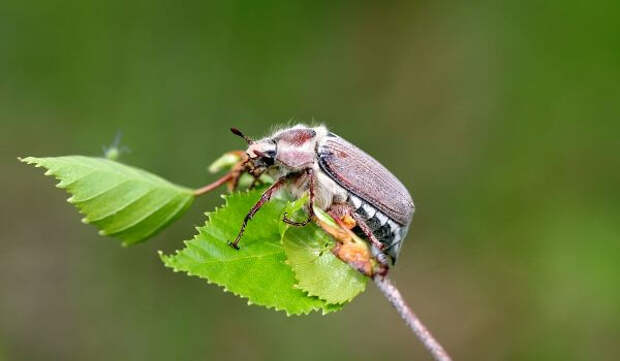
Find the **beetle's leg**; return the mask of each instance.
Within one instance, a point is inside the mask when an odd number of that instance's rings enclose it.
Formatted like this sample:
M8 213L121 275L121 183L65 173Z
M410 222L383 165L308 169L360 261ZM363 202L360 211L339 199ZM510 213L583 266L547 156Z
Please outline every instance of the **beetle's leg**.
M363 218L354 211L350 205L346 204L334 204L328 212L340 226L347 229L351 229L358 225L371 244L381 251L384 246L376 237Z
M364 234L368 239L371 243L373 248L376 248L375 257L382 265L387 267L389 266L389 262L384 252L385 245L378 240L370 228L362 218L356 212L350 212L353 218Z
M353 229L356 225L356 221L351 217L353 211L352 207L348 204L344 203L335 203L329 208L328 213L343 229L349 230Z
M374 247L381 251L382 251L385 246L376 237L370 228L366 223L366 222L361 216L354 212L351 212L351 215L364 234L368 239Z
M342 221L341 216L341 212L338 211L340 204L333 204L327 212L332 218L336 223L336 225L329 224L323 221L317 217L316 220L317 225L321 227L323 230L329 234L336 240L340 243L347 243L351 242L354 233L350 230L355 226L350 224L346 221Z
M299 227L307 225L313 219L314 215L314 203L315 197L314 186L315 188L314 182L313 169L309 168L305 170L309 178L309 198L308 211L308 215L307 219L302 222L297 222L292 220L287 217L286 211L283 216L283 221L288 224Z
M253 175L253 180L251 184L249 185L249 189L253 189L257 186L260 181L259 178L260 178L260 174L258 175Z
M370 277L378 271L382 274L385 267L376 268L371 261L372 256L367 242L358 238L352 230L356 225L356 221L351 217L352 207L345 203L335 203L329 208L328 213L336 223L336 225L325 223L319 218L317 218L317 224L337 241L331 251L337 257L362 273Z
M258 211L265 203L269 201L273 194L284 185L289 176L284 176L280 178L273 184L263 193L258 201L251 209L244 219L239 232L234 242L227 242L230 246L238 250L239 248L238 244L246 228L247 224Z
M267 169L259 169L261 170L256 170L248 173L253 177L253 180L251 184L249 185L249 189L254 189L260 181L261 184L263 184L263 182L260 178L266 170Z

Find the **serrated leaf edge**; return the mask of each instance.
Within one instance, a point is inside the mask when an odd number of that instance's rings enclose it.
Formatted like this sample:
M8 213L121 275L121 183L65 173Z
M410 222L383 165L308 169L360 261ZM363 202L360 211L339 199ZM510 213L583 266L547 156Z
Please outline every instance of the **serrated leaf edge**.
M246 300L247 305L256 305L268 309L272 309L276 311L282 311L286 313L287 317L294 316L307 315L313 312L320 312L323 316L336 311L339 309L330 310L322 307L314 307L310 310L296 313L287 311L287 310L274 305L266 305L259 303L252 302L247 296L242 295L230 290L225 286L200 275L194 274L191 272L176 268L170 264L168 260L178 255L185 248L174 250L174 253L166 255L160 250L157 252L160 258L166 267L172 269L173 272L178 273L184 273L190 276L199 278L207 281L207 284L213 284L223 289L226 293L230 293L242 299ZM204 213L207 218L207 220L204 225L195 227L198 232L192 239L183 241L184 246L188 248L188 243L196 239L200 234L200 229L211 225L211 217L228 206L229 198L236 194L242 196L249 196L249 190L243 190L233 194L222 194L221 197L225 200L224 204L215 207L214 211L208 211ZM342 305L330 303L316 296L310 295L304 290L300 290L305 293L307 297L316 298L324 302L329 306L338 307ZM289 264L285 261L287 265Z
M299 284L300 280L298 278L297 273L290 262L288 257L285 262L293 271L294 276L298 283L293 286L301 290L310 296L318 298L329 304L339 306L343 306L351 301L366 290L367 282L363 285L363 289L357 295L350 299L340 302L331 302L320 296L312 292L305 289ZM319 211L322 218L325 218L335 225L336 223L329 214L315 207L314 208L316 215ZM290 202L285 208L283 212L287 210L288 207L293 206L293 202L299 202L303 204L304 198L309 199L309 194L306 193L301 197L294 201ZM280 241L283 245L284 240L284 236L288 230L293 226L286 224L283 229L281 236ZM330 239L334 242L332 235L327 234ZM351 267L341 260L339 260L349 267Z
M69 183L63 184L57 173L44 165L40 162L46 158L60 158L58 157L35 157L29 156L27 157L16 157L21 162L39 168L45 169L44 176L51 176L58 181L54 186L67 192L71 196L65 200L73 206L80 214L84 216L80 221L84 224L92 224L92 222L99 221L106 218L112 214L93 220L89 220L87 215L77 205L102 194L125 182L123 181L103 192L78 202L74 202L74 194L66 190L70 185L94 172L90 172L74 180ZM158 176L153 175L168 183L173 186L185 191L189 198L180 204L172 214L173 216L169 217L161 224L160 228L145 236L142 240L130 242L122 240L121 245L125 247L142 242L151 237L160 231L176 216L179 210L190 205L194 199L192 190L188 188L170 182ZM103 230L98 229L97 235L113 237L117 234L127 230L135 226L174 200L176 196L173 196L158 208L142 217L135 222L122 229L109 234ZM153 183L149 183L154 187L147 192L121 208L115 211L115 213L126 208L155 189L162 187ZM120 175L126 176L124 173ZM132 169L132 167L126 166ZM138 169L133 170L138 171Z

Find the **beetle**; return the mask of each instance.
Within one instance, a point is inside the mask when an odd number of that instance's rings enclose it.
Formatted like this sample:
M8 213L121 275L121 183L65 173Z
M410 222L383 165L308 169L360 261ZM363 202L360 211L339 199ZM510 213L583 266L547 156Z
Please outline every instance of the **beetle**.
M294 226L305 226L314 218L314 206L329 213L339 225L352 231L369 242L375 258L387 268L386 255L395 263L411 223L415 208L411 195L403 184L387 169L375 159L351 143L331 132L324 125L313 127L300 124L279 131L259 140L253 140L234 127L231 131L249 143L243 160L231 173L213 184L218 185L228 181L235 185L241 174L247 172L257 180L264 173L276 180L266 190L244 218L237 236L229 245L237 250L248 223L264 204L280 189L287 188L296 198L309 191L308 218L301 222L293 221L284 213L283 221Z

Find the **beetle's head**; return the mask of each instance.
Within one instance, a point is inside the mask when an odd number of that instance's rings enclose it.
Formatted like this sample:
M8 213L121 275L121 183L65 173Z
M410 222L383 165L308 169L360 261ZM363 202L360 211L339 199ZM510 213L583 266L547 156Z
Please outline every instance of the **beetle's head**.
M244 135L242 132L235 128L230 128L233 134L240 136L247 142L249 146L245 153L248 155L249 160L255 168L266 168L272 166L275 161L277 150L276 142L270 138L266 138L261 140L255 141Z

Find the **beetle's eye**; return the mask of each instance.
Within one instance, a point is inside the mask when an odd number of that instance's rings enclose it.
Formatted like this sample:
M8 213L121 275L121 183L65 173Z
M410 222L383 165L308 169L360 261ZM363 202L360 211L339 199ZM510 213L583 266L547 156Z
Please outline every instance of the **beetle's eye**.
M265 165L269 167L270 166L274 165L274 158L268 157L270 158L263 158L263 163L264 161Z

